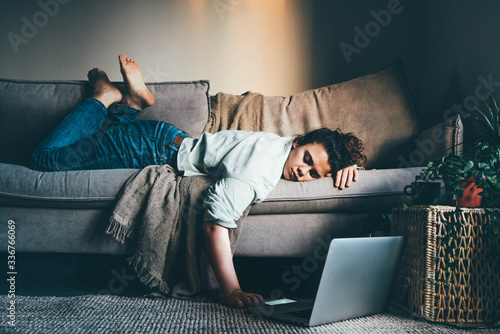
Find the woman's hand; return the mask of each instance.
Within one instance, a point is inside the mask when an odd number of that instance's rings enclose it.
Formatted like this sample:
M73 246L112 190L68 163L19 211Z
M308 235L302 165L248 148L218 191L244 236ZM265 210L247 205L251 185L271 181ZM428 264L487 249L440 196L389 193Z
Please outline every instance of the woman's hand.
M219 225L206 221L203 225L204 234L206 247L209 259L220 287L225 303L230 306L240 308L252 306L258 306L264 304L264 298L258 294L246 293L241 290L232 259L232 255L228 233L228 229Z
M239 289L236 289L224 296L225 302L230 306L240 308L246 307L264 305L265 301L262 296L257 294L251 293L246 293Z
M336 187L341 190L345 187L349 187L352 181L353 182L357 182L358 172L357 168L353 165L340 170L336 173L335 186Z

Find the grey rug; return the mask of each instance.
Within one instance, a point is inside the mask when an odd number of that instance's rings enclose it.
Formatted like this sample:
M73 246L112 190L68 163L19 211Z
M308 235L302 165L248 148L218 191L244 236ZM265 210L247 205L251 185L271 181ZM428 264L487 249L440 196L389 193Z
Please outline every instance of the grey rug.
M499 329L478 329L465 331L442 325L431 324L387 313L339 322L311 328L299 327L256 317L243 310L229 308L215 303L187 301L175 299L158 299L104 295L85 295L66 297L40 296L16 296L15 326L8 325L6 316L1 317L0 333L72 333L195 333L351 333L355 334L368 333L416 333L421 334L450 333L499 333ZM1 312L4 313L10 301L6 295L0 295Z

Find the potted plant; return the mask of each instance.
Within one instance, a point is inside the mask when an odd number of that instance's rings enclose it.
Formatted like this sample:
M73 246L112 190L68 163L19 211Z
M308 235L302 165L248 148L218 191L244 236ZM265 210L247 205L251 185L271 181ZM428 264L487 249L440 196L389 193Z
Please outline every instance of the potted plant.
M459 156L454 154L450 154L442 158L428 163L428 164L416 178L416 180L431 181L441 180L445 183L447 203L451 205L473 207L480 207L482 196L479 195L482 188L479 188L484 184L483 170L485 166L485 162L477 162L465 155ZM466 196L463 195L466 190Z
M460 156L454 154L450 154L440 159L429 162L428 164L416 178L416 180L433 181L438 180L442 180L446 187L446 196L449 200L451 198L455 201L447 203L458 206L473 207L483 206L496 208L500 207L500 145L496 145L485 142L477 142L465 150L464 154Z
M483 207L500 208L500 105L495 98L490 95L489 102L484 101L486 108L482 110L476 107L476 113L470 115L483 126L488 135L487 139L476 142L465 149L464 154L460 156L451 154L440 159L429 162L420 175L415 180L443 180L447 188L446 198L454 198L454 203L449 203L458 206L479 207L482 202Z

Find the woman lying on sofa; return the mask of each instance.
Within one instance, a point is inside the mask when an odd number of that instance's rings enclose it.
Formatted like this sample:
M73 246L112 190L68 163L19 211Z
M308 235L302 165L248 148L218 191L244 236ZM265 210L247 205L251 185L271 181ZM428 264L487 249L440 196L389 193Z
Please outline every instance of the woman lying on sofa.
M123 95L109 80L105 72L96 68L89 71L88 76L93 93L64 119L62 123L40 144L32 155L32 168L44 171L125 168L143 168L149 165L169 164L185 176L201 174L210 175L216 182L210 188L204 202L206 208L203 227L209 258L223 295L229 305L240 307L261 305L264 301L261 295L242 292L233 265L228 234L228 229L237 227L235 223L249 204L263 201L281 178L294 181L309 181L334 175L336 188L342 189L358 178L355 164L364 164L363 142L351 134L342 134L339 130L319 129L299 137L281 137L267 132L223 131L213 134L205 133L198 139L193 139L186 133L170 124L158 121L135 119L142 110L154 103L154 97L145 85L139 66L131 59L121 55L119 61L126 90Z

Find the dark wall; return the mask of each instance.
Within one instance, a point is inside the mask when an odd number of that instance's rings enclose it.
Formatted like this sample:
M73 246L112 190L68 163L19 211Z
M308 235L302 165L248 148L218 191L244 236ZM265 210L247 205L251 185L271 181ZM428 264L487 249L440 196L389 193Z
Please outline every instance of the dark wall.
M420 51L419 64L419 111L422 117L428 125L439 123L449 114L448 110L454 106L458 110L462 107L463 111L472 110L472 106L478 101L480 96L486 94L486 85L496 95L500 95L500 1L492 0L443 0L437 1L425 0L421 2L419 24L420 30L419 47ZM465 120L471 131L465 135L470 135L474 126L473 122Z
M500 95L500 1L494 0L427 0L413 1L409 0L355 1L327 1L315 0L313 8L312 45L312 86L319 87L332 83L345 81L361 75L378 71L397 59L401 59L405 67L405 74L414 97L418 112L424 128L440 123L449 117L451 107L463 112L462 116L472 108L488 90L495 95ZM379 24L381 30L377 33L373 22L377 22L374 12L379 15L394 4L399 4L389 23L384 26ZM478 127L476 123L470 119L465 118L466 137L474 137ZM373 36L361 47L356 47L356 43L366 42L360 35L359 30L365 33L368 26ZM341 47L342 42L357 48L346 57Z
M318 87L337 82L345 81L366 74L376 72L386 67L396 60L402 60L412 92L417 96L418 86L418 8L414 1L404 0L388 0L330 1L315 0L313 8L312 49L312 79L314 85Z

